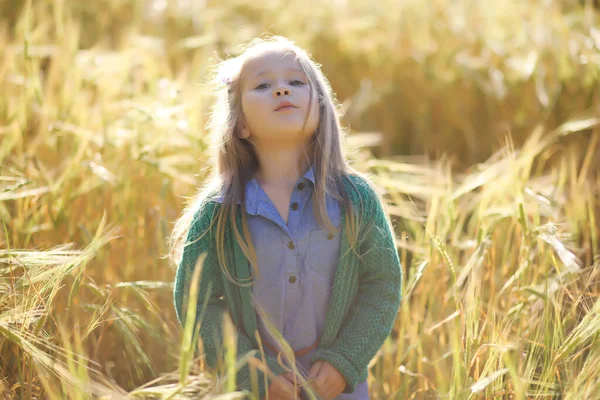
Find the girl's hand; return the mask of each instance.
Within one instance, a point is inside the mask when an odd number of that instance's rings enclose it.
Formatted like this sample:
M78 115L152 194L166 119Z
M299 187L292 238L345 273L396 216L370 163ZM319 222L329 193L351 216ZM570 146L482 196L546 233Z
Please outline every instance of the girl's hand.
M294 387L293 380L294 380L293 376L290 372L286 372L273 379L267 393L267 394L263 400L294 400L299 398L301 387Z
M311 381L311 386L317 393L317 394L325 399L332 399L342 393L347 384L346 380L340 372L328 362L323 360L318 360L312 365L307 379L316 378L312 383Z

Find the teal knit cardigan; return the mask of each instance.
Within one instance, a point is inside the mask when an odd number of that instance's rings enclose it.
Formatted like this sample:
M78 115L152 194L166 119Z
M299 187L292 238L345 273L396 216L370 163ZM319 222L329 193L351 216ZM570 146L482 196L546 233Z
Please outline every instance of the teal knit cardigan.
M357 385L368 377L368 365L391 332L401 301L402 270L391 227L388 223L386 214L373 189L363 178L356 175L350 175L344 178L344 186L358 216L359 241L358 246L360 259L350 250L345 231L345 208L342 203L341 239L340 256L335 274L334 286L328 306L323 332L318 346L311 358L311 363L320 360L328 361L343 375L347 383L344 393L352 393ZM201 272L195 324L201 323L200 334L205 356L205 361L209 368L215 369L223 355L222 322L224 313L228 311L237 329L237 350L238 358L254 350L254 357L262 360L255 334L257 329L255 312L252 304L250 287L241 287L229 281L219 265L215 248L215 233L211 231L203 237L221 204L213 199L214 191L198 205L185 242L195 242L185 247L176 274L174 289L174 302L178 320L184 326L191 278L198 258L202 253L208 252ZM242 279L250 276L249 262L232 234L231 226L227 225L225 232L227 265ZM236 377L238 389L252 391L249 366L245 365L238 370ZM264 360L276 377L285 371L275 358L265 354ZM263 398L270 383L268 376L266 386L264 374L257 369L259 397ZM237 226L241 233L241 213L237 213ZM202 314L204 302L208 304Z

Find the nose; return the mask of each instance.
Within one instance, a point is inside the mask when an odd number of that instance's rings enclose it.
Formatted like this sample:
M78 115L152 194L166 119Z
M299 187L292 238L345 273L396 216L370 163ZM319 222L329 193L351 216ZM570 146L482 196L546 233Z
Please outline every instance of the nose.
M290 88L277 87L273 92L273 96L276 97L280 97L286 95L290 96L291 92L289 89Z

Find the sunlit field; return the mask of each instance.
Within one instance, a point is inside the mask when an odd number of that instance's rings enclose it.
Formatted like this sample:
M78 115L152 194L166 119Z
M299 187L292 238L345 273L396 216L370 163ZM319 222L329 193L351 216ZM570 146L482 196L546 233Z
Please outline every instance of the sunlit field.
M600 13L593 1L524 0L349 0L294 2L275 0L97 0L3 0L0 9L0 399L124 399L252 398L252 393L232 393L232 374L218 378L205 369L201 355L197 360L175 316L172 292L176 266L167 257L167 237L187 200L211 170L205 127L212 99L206 79L215 61L241 52L241 45L266 32L283 35L309 50L331 82L348 135L345 143L351 163L366 174L383 190L393 222L404 275L401 305L392 334L371 363L369 379L371 399L596 399L600 397Z

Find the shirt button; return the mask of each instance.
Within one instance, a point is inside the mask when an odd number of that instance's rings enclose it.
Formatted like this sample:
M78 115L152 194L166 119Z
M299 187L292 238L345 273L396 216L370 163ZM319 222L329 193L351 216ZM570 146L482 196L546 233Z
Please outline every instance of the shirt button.
M330 233L327 235L327 239L330 240L332 240L334 237L334 235Z
M294 202L291 206L292 210L298 210L299 206L298 203Z
M304 187L304 183L302 182L298 184L297 187L298 190L302 190Z
M296 278L295 276L291 276L290 278L289 276L289 283L293 284L294 283L295 283L297 279Z
M293 242L291 241L287 243L289 244L287 245L289 249L295 249L295 246Z

